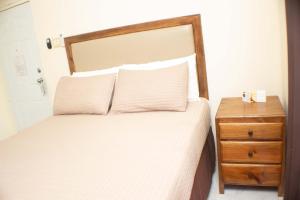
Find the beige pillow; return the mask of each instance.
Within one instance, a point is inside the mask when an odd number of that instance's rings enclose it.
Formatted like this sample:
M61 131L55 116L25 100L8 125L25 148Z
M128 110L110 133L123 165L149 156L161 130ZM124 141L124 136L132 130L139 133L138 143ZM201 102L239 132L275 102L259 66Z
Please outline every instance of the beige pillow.
M171 67L154 70L119 70L118 77L116 83L112 106L112 111L123 112L132 112L153 111L157 110L178 111L186 111L188 88L188 63L182 63L184 64L176 65Z
M110 103L111 98L115 80L115 74L109 75L104 75L89 77L62 77L57 86L54 102L54 115L69 114L107 114Z

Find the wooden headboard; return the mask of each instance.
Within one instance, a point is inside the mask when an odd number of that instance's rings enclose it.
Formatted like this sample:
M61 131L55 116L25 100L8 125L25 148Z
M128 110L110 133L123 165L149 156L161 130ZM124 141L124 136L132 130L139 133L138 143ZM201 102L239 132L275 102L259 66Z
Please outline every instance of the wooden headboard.
M186 16L143 23L104 30L72 36L65 38L65 46L69 64L70 72L87 71L109 68L123 64L132 64L145 63L154 61L171 59L190 55L194 53L196 54L198 80L200 97L208 98L208 90L204 51L200 15Z

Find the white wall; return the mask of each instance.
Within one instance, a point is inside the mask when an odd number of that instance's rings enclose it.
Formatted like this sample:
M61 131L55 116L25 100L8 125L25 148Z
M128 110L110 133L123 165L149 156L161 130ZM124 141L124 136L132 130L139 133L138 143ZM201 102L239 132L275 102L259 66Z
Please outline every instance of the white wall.
M57 82L61 76L68 74L68 65L64 48L47 50L45 46L45 38L56 36L61 33L66 36L124 25L160 19L201 13L202 19L210 98L213 118L221 98L231 96L240 96L242 91L254 89L266 89L269 95L278 95L282 100L286 100L286 79L287 60L285 16L284 0L187 0L183 1L175 0L153 0L149 1L135 0L125 0L121 1L113 0L31 0L37 35L50 96L53 96Z

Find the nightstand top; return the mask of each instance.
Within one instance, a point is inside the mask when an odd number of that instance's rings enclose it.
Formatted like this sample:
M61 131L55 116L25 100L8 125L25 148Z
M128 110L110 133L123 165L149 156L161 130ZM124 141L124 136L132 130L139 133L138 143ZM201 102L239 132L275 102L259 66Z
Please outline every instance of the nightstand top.
M268 96L267 99L266 103L251 103L243 102L241 97L222 98L219 108L217 112L216 117L217 119L222 118L243 118L264 117L285 117L285 114L279 99L278 96Z

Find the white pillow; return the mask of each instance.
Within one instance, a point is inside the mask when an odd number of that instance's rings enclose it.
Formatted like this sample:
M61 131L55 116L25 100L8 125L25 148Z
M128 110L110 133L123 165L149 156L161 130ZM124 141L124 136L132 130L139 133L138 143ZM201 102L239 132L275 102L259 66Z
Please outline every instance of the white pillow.
M199 99L199 91L197 74L196 65L196 54L192 54L192 55L184 57L173 59L161 61L157 61L143 64L126 64L106 69L84 72L74 72L72 76L79 77L83 77L99 75L118 73L119 69L136 70L148 70L164 68L180 64L186 62L188 63L189 73L188 95L188 100L190 101L194 101Z
M113 67L105 69L99 70L90 71L82 72L73 72L72 77L87 77L100 75L113 74L117 74L119 70L119 68L122 66L116 66L118 67Z

